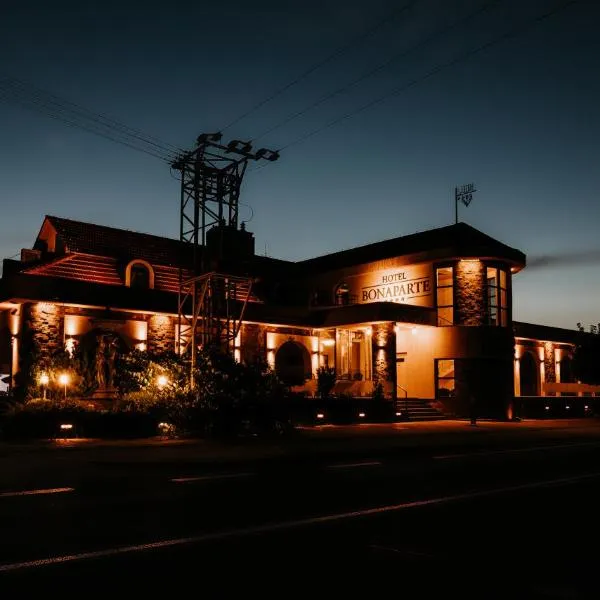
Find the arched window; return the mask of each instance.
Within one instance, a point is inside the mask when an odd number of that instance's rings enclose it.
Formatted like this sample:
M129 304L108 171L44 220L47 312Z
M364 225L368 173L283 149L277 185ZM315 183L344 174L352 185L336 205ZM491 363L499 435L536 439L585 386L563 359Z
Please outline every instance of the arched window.
M150 264L142 260L136 260L129 263L126 270L126 285L134 289L142 290L153 289L154 287L154 272Z
M350 302L350 292L349 287L347 283L344 282L337 286L335 293L335 305L348 305Z

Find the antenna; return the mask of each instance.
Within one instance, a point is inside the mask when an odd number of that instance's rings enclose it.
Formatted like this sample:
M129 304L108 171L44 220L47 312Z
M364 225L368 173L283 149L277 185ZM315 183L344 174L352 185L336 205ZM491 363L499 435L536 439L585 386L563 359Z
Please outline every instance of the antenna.
M458 205L459 201L463 203L467 208L473 199L473 195L476 191L475 187L473 183L469 183L464 185L455 187L455 224L459 223L458 222Z

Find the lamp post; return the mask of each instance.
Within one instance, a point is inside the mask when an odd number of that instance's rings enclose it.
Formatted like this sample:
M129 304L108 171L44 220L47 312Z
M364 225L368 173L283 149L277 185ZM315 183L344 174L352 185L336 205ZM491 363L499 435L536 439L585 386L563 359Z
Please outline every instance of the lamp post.
M157 386L161 389L163 389L169 382L169 381L166 375L159 375L157 378Z
M47 388L49 381L49 377L46 373L42 373L39 379L39 382L42 387L43 391L43 399L46 400Z
M64 399L66 402L67 396L67 386L69 382L70 378L68 374L66 373L61 373L59 376L59 384L63 386L64 386Z

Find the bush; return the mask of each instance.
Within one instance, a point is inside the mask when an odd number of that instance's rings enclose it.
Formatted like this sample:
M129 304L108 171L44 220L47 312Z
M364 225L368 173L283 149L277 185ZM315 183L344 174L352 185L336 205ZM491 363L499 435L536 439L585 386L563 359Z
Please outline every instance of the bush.
M40 439L51 439L59 437L84 437L120 439L127 438L149 437L157 434L157 420L153 414L137 411L103 411L90 410L74 402L59 402L35 399L7 411L2 420L2 437L7 440ZM61 425L72 425L71 429L61 429Z

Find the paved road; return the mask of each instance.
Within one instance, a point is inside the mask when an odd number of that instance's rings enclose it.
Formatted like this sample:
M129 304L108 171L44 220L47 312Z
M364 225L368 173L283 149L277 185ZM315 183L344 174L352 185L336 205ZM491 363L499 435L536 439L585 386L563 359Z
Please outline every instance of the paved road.
M0 583L4 591L66 593L112 592L129 587L150 597L187 592L190 586L208 597L224 597L235 588L281 598L305 589L318 597L333 585L335 591L355 592L365 583L373 596L392 594L410 598L446 596L488 598L597 598L598 510L600 495L600 428L596 422L572 423L500 433L492 425L466 431L449 441L448 430L441 429L424 444L423 436L392 442L399 434L388 429L359 433L371 442L346 444L348 430L328 430L322 439L313 431L311 443L327 452L273 452L259 460L199 461L194 447L178 451L154 448L129 456L117 446L46 455L22 451L32 464L47 465L46 472L24 473L29 486L0 489Z

